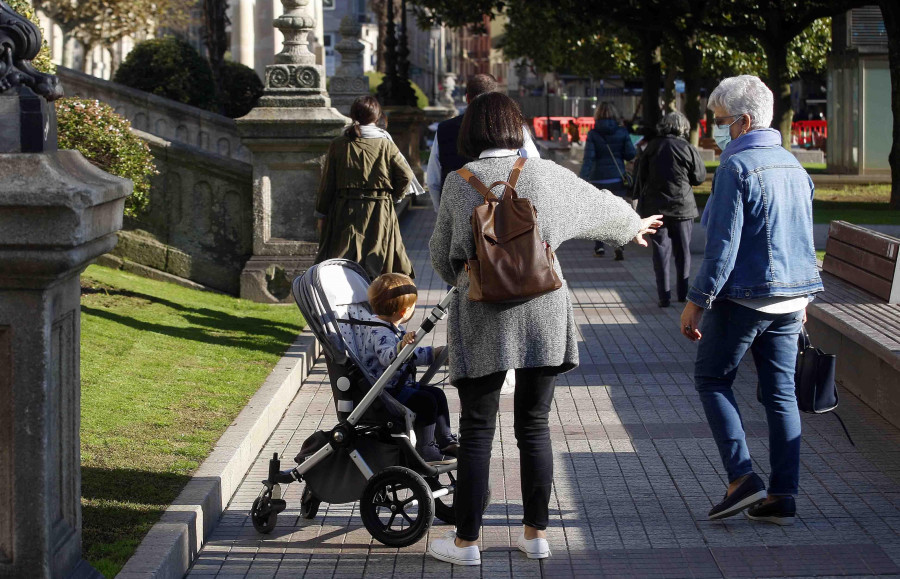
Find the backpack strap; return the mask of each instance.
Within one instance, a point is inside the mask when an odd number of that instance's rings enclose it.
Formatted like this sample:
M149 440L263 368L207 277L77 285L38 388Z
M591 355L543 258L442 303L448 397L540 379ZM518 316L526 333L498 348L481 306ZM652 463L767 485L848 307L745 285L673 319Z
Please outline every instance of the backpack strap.
M456 171L462 178L476 189L484 198L486 202L490 202L494 197L486 185L467 169L463 168Z
M496 199L490 189L499 184L504 184L506 187L504 194L512 188L513 191L526 160L524 157L519 157L515 162L507 182L505 181L498 181L488 187L467 169L463 168L456 171L462 178L476 189L484 198L487 203Z

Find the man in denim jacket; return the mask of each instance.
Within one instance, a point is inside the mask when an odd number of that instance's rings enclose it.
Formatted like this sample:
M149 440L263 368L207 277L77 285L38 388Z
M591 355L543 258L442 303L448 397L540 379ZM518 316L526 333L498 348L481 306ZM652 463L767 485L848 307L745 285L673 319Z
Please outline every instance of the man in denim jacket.
M781 133L769 127L773 114L773 94L757 77L745 75L726 79L710 94L709 107L715 114L714 136L722 152L711 195L701 220L708 230L704 259L688 295L688 301L681 318L681 333L699 345L695 367L695 383L730 482L724 499L709 512L709 519L722 519L749 508L748 518L785 525L792 523L796 512L794 498L798 491L801 426L794 390L794 375L800 330L805 319L805 308L813 294L824 290L817 268L813 240L812 202L813 183L796 158L782 147ZM732 385L740 362L748 350L752 351L768 423L771 473L767 492L765 482L754 473Z

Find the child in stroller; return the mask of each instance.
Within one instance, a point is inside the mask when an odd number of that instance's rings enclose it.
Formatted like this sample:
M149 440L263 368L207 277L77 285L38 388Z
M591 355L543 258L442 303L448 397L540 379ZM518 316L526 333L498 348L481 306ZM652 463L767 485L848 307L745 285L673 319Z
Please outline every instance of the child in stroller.
M431 366L436 358L440 358L445 347L416 347L411 362L387 384L386 391L416 414L415 424L417 441L416 449L428 464L448 464L454 461L459 446L456 435L451 432L449 410L446 396L440 388L416 383L413 366ZM381 375L393 361L401 349L415 340L415 332L405 333L402 324L410 320L415 310L418 292L413 280L407 275L399 273L389 273L377 277L368 288L367 295L374 316L363 330L362 362L373 375Z
M414 543L427 533L435 516L452 525L455 521L453 506L456 464L428 464L417 451L411 439L415 415L385 390L388 383L403 370L419 344L445 315L457 290L453 289L431 310L410 344L405 343L383 374L372 373L362 362L364 332L373 316L368 299L369 277L357 263L341 259L331 259L315 265L293 282L293 295L310 329L321 344L339 422L331 429L318 431L304 441L294 468L282 471L278 452L269 462L269 472L259 496L254 502L250 512L251 521L258 532L269 533L275 529L278 516L287 506L281 486L304 481L299 513L302 518L314 519L322 502L337 504L359 501L359 514L366 528L376 540L393 547L404 547ZM447 358L444 349L418 383L427 384Z

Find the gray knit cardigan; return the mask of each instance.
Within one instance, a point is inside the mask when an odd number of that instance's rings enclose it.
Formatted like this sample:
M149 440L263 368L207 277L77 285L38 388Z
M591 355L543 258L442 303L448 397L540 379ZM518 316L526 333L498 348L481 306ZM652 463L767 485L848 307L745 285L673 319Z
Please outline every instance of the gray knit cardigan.
M451 382L464 378L476 378L513 368L554 367L563 373L578 366L577 332L568 288L557 260L555 267L564 285L560 289L519 304L490 304L470 301L467 297L469 281L463 265L476 257L470 218L474 208L484 202L483 197L454 172L449 175L443 188L435 230L429 244L433 268L444 281L459 288L459 293L450 306L448 320L448 338ZM599 190L570 171L549 160L528 159L516 186L519 196L530 199L536 210L541 235L555 251L566 240L575 238L607 241L615 246L624 245L639 233L641 220L628 203L605 190ZM507 179L516 156L479 159L465 166L485 184Z

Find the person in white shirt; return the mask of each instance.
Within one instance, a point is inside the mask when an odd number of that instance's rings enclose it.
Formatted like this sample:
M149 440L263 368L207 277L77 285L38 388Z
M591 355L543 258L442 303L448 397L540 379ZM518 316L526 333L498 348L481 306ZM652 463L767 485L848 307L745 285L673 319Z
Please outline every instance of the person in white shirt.
M438 211L443 184L448 174L461 168L471 160L460 155L457 150L457 142L460 128L462 123L463 114L438 124L426 171L426 184L433 203L434 211ZM477 74L469 79L466 86L466 102L470 102L479 95L490 92L497 92L499 85L495 78L488 74ZM518 150L519 155L526 158L540 158L539 152L531 137L531 133L525 124L524 131L524 143L522 148Z

